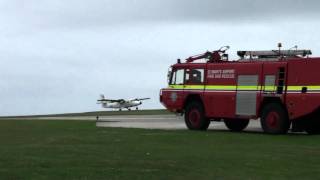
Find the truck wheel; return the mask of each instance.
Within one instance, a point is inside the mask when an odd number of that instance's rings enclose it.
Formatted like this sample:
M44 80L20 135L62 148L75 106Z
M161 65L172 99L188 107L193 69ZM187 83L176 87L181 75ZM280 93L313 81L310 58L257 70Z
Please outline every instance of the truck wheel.
M185 122L188 129L193 130L206 130L208 127L210 123L210 119L209 121L205 116L204 109L201 103L197 102L198 101L194 101L192 102L187 104L185 111Z
M261 125L265 133L274 134L286 134L290 126L290 123L286 112L284 109L280 104L276 103L272 103L265 105L263 108L261 118Z
M224 122L227 127L229 130L238 132L241 131L247 127L249 123L249 119L225 119Z

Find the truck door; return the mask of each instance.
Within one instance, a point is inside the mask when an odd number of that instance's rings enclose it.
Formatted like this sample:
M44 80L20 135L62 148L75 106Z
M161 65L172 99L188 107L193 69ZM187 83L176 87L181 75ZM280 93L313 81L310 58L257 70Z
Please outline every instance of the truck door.
M204 87L204 68L188 68L187 70L186 68L185 79L185 85L184 87L185 91L188 90L194 90L194 92L199 92L203 93Z
M286 79L287 63L285 62L279 62L277 63L265 63L263 66L263 81L262 94L263 98L261 99L262 101L264 97L279 97L283 100L284 100L286 93Z
M170 90L162 92L164 93L163 95L166 99L166 103L168 107L169 108L175 110L182 110L183 106L184 94L184 85L185 73L185 69L183 68L175 68L177 69L173 69L171 77L169 81L169 86Z
M185 101L187 97L187 96L194 95L200 96L200 98L203 98L204 88L204 73L205 71L203 67L201 66L197 66L195 67L190 67L185 70L185 78L184 93Z

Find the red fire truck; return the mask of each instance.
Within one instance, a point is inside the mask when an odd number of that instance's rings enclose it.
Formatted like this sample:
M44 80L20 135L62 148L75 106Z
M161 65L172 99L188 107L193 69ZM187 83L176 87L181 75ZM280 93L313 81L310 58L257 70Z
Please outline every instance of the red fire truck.
M308 57L312 54L310 50L298 50L297 48L288 50L281 50L279 44L279 50L263 51L238 51L239 60L230 61L226 52L228 46L222 48L218 50L190 57L183 63L179 58L177 63L171 66L168 75L168 87L160 90L160 101L167 109L173 112L184 114L185 123L188 128L192 130L206 130L211 121L224 121L225 125L232 131L241 131L247 127L250 119L260 119L261 125L264 132L272 134L282 134L287 133L290 128L293 131L305 131L311 134L316 134L320 132L320 58Z

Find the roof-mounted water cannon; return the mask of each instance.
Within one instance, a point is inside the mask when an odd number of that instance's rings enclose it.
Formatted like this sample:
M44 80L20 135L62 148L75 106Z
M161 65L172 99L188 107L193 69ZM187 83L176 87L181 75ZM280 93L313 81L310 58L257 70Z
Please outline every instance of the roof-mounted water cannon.
M222 46L219 50L221 54L221 59L220 60L224 61L228 61L229 59L229 55L225 53L226 51L230 49L230 46Z
M298 46L296 45L292 47L288 50L290 50L294 49L296 52L298 50Z
M213 52L208 51L202 54L197 55L193 56L190 57L186 59L186 62L189 63L193 62L200 59L207 59L207 62L212 62L227 61L228 59L228 54L225 54L225 52L231 47L229 46L223 46L219 50L211 51Z
M219 51L223 53L224 53L231 48L229 47L231 46L223 46L217 51Z

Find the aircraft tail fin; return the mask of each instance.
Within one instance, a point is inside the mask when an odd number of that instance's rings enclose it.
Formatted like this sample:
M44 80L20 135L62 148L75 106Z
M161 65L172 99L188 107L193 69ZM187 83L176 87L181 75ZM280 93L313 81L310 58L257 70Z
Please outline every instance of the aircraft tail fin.
M100 96L101 100L104 100L105 98L105 97L102 93Z

